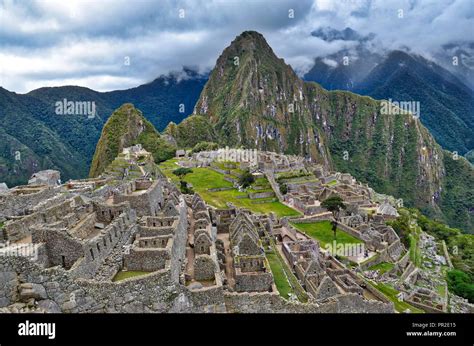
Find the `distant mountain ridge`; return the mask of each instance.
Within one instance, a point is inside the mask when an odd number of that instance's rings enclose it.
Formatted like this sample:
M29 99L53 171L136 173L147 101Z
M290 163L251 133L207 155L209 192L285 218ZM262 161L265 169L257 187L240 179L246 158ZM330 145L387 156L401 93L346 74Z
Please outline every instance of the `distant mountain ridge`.
M143 111L145 117L159 130L163 130L170 121L178 123L191 113L207 77L185 67L182 72L159 77L152 82L131 89L108 92L98 92L88 88L73 86L39 88L26 94L16 94L0 87L0 182L6 182L9 187L26 183L31 174L39 170L48 168L61 170L63 180L87 177L92 158L103 127L112 112L123 104L130 102ZM55 103L65 99L72 102L94 102L98 115L92 118L81 115L59 115L55 113Z
M449 70L432 61L428 60L421 56L398 50L390 51L384 55L368 48L369 43L375 36L371 35L363 36L348 27L341 31L330 28L324 28L312 32L314 36L329 42L336 40L351 41L356 43L354 48L342 50L329 56L316 58L314 65L305 75L304 79L308 81L315 81L328 90L347 90L379 99L390 99L398 101L415 101L421 103L421 121L430 131L441 146L446 149L463 155L474 148L474 91L459 77L470 70L460 63L457 75L453 75L454 65Z

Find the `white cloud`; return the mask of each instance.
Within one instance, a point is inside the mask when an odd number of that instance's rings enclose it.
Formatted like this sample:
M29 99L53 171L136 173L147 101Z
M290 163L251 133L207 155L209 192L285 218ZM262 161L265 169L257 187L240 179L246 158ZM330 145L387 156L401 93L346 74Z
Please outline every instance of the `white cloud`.
M322 61L327 65L334 68L338 66L338 65L337 61L327 58L323 58Z
M376 32L376 39L370 42L369 48L377 51L404 47L426 56L433 56L442 44L470 39L469 34L474 26L474 9L471 0L362 0L266 1L262 0L248 1L137 0L132 2L124 0L103 0L99 1L81 0L35 0L24 2L13 0L0 0L0 84L10 90L24 92L43 86L73 84L100 90L122 89L152 80L161 74L179 70L184 66L196 66L202 71L212 68L221 51L243 30L256 30L262 32L277 55L284 58L300 75L310 69L315 57L323 57L343 49L354 49L356 42L337 40L327 42L309 35L314 29L327 26L341 30L349 26L363 35ZM125 55L130 57L131 65L126 68L123 64ZM178 18L180 8L185 9L185 19ZM288 18L289 9L294 10L295 18ZM400 8L405 18L398 18Z

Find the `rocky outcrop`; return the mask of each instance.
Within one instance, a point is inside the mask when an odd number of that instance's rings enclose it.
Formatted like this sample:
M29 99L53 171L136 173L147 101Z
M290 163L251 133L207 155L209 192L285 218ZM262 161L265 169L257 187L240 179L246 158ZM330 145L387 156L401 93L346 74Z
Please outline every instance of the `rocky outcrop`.
M28 184L45 185L52 186L56 186L60 184L60 172L56 170L45 170L34 173L28 181Z

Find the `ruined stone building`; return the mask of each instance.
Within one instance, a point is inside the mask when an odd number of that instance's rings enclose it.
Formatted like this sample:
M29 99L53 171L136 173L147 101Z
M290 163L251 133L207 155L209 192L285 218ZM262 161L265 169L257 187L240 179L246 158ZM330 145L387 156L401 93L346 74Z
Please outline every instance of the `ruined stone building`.
M288 220L271 215L255 215L248 210L235 208L219 209L211 207L198 195L183 195L173 183L157 171L150 154L135 146L124 150L103 175L97 178L76 180L57 186L55 181L36 184L41 175L30 185L0 189L0 204L1 240L7 243L0 251L0 312L21 312L28 311L73 313L86 312L355 312L363 311L384 312L394 311L392 305L363 299L355 287L356 279L323 255L313 242L301 240L303 236L290 227ZM282 250L297 278L314 300L308 303L290 302L281 297L274 282L272 271L265 252L277 240L283 241ZM278 172L304 168L305 159L277 154L261 153L268 166L262 168ZM379 224L371 223L382 243L395 244L393 235ZM27 252L14 256L3 255L26 244ZM364 223L353 221L352 226L359 227ZM122 273L127 278L117 279Z
M237 292L272 291L273 277L268 262L265 256L257 229L249 216L243 212L238 212L236 216L231 223L229 227L229 237L234 261L235 279L235 289Z

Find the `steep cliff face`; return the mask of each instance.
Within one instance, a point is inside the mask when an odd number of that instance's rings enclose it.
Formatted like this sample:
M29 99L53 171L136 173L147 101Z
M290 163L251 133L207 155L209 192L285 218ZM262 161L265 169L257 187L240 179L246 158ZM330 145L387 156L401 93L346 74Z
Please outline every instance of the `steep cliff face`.
M419 121L409 114L390 115L382 114L380 101L343 91L327 91L314 82L303 82L282 59L277 58L261 34L254 32L243 32L221 54L195 107L194 113L207 116L214 125L222 144L235 145L303 155L332 169L349 172L360 180L368 183L380 192L389 193L403 199L407 204L429 209L439 212L437 204L440 194L444 172L442 151Z
M254 32L244 32L227 47L218 59L215 67L195 107L195 114L208 115L224 143L230 145L242 145L267 150L305 155L330 165L330 156L321 130L312 125L313 106L305 94L306 85L284 61L276 56L261 34Z
M93 157L89 175L95 177L101 174L105 169L123 149L132 145L139 143L148 151L152 153L156 163L173 157L175 148L168 144L160 135L150 122L145 119L140 111L131 104L124 104L112 114L104 126Z

